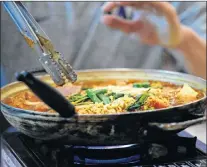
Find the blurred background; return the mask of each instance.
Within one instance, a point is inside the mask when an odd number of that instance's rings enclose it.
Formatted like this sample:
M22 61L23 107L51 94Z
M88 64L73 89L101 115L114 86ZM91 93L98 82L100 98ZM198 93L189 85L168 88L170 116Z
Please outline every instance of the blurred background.
M56 49L62 53L62 54L75 69L113 68L143 68L162 69L176 71L186 72L184 61L182 56L174 56L169 52L159 46L148 46L140 43L139 38L124 34L118 31L110 29L100 22L100 18L102 14L101 7L104 2L25 2L26 7L31 13L55 45ZM30 71L41 70L42 68L38 60L38 56L29 48L3 6L1 4L1 86L2 86L15 80L14 73L18 71L26 70ZM5 129L8 125L1 114L0 117L1 131ZM205 132L205 126L200 127L201 132Z

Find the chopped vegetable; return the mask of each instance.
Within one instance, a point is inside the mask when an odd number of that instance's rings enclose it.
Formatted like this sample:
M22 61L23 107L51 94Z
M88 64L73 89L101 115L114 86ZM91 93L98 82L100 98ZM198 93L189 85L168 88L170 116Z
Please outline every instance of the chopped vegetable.
M125 94L121 93L117 93L113 92L108 94L107 94L110 98L112 101L122 97L124 97ZM129 94L129 96L130 96L130 95Z
M124 94L122 93L117 93L111 92L113 93L109 93L108 96L112 96L115 101L117 99L124 96Z
M169 106L168 104L163 101L159 99L158 99L154 100L154 101L152 105L153 108L158 109L165 108Z
M95 103L101 103L101 100L99 99L94 91L90 89L88 89L87 91L86 89L87 96Z
M147 94L144 94L139 98L138 103L144 104L144 103L147 99L149 96L149 94L145 93Z
M82 105L86 105L93 104L93 102L80 102L82 103L78 103L78 106Z
M78 94L71 96L69 99L70 102L73 102L73 104L79 104L77 103L83 102L89 99L86 95L83 95Z
M86 90L91 88L82 88L82 90Z
M134 83L133 86L135 88L149 88L150 87L150 83L148 82L144 82L140 83Z
M101 90L97 90L96 89L95 94L103 94L107 93L107 89L99 89Z
M69 97L69 101L73 102L78 100L84 97L84 96L80 94L76 94L74 95Z
M116 93L113 95L114 99L117 99L124 96L124 94L122 93Z
M85 101L89 99L86 95L85 97L80 98L79 100L75 101L75 104L77 104Z
M177 100L179 100L186 103L196 100L198 93L194 90L187 84L184 84L183 88L181 89L177 95Z
M110 101L109 97L103 94L97 94L97 96L98 96L100 100L102 100L104 104L109 104L110 102Z
M137 97L137 101L126 109L129 111L133 111L132 110L138 109L142 106L143 106L145 102L149 96L150 95L146 93L144 94L143 94L139 97Z

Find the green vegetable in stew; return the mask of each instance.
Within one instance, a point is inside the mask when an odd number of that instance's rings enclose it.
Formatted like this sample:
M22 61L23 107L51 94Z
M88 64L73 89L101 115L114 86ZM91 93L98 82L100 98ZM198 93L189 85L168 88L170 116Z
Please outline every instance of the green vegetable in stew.
M87 96L95 103L100 103L101 101L97 96L95 92L93 90L89 89L87 91L86 89Z
M136 109L140 109L140 107L144 105L145 102L149 96L149 94L147 93L142 94L141 96L137 97L137 101L133 104L127 108L127 111L132 111Z
M93 92L97 95L98 94L103 94L107 93L107 89L102 89L98 90L96 90Z
M150 87L150 83L148 82L144 82L140 83L134 83L133 86L135 88L149 88Z
M97 96L98 96L100 100L102 100L104 104L109 104L110 102L110 101L109 97L103 94L97 94Z
M70 97L69 98L70 103L71 102L75 102L76 103L84 101L88 99L88 97L86 95L76 94Z
M122 93L116 93L113 95L114 99L117 99L121 97L124 97L124 94Z

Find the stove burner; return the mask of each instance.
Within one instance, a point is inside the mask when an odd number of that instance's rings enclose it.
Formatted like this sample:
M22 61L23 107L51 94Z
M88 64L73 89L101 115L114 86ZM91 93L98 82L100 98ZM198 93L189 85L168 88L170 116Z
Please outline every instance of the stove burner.
M137 144L133 144L118 146L81 146L65 145L57 144L58 140L55 145L54 142L50 143L32 139L21 134L19 137L24 143L33 153L34 155L42 161L45 161L40 157L51 157L52 161L58 166L59 163L65 163L73 162L74 164L95 165L99 164L122 165L131 163L132 164L136 164L140 162L145 163L152 162L154 163L158 161L164 161L162 162L169 161L178 160L185 157L191 157L195 156L196 152L196 143L197 137L192 138L180 137L176 135L174 136L169 136L158 141L146 141L142 143ZM31 147L35 144L35 148ZM68 161L67 162L63 161L63 159Z
M166 136L161 140L157 140L146 141L146 140L142 143L125 145L119 146L76 146L68 144L62 145L59 141L53 142L55 141L50 142L35 140L20 133L14 131L7 134L3 136L2 144L3 148L3 156L7 156L6 160L7 158L12 156L21 159L19 162L23 162L28 165L22 165L26 167L28 166L49 167L65 167L77 165L78 166L124 166L161 167L204 167L200 165L206 166L206 154L196 148L197 137L185 137L176 135L172 136ZM33 162L31 165L31 160ZM14 162L17 164L17 161Z

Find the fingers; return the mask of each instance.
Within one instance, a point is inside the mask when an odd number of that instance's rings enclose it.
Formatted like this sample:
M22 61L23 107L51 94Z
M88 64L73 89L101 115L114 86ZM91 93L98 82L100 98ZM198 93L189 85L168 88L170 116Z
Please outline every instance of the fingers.
M120 6L128 6L140 10L138 9L143 9L151 12L155 14L156 15L164 16L169 24L169 26L170 34L174 34L169 36L171 36L169 41L177 41L174 39L179 39L181 35L180 32L180 24L175 8L168 2L163 2L155 1L151 2L135 1L132 2L126 1L124 2L107 2L101 9L105 12L110 12L116 8ZM103 23L112 28L121 30L123 32L128 33L132 33L134 32L138 34L143 40L143 42L151 44L157 43L159 42L156 31L149 25L143 21L143 23L141 20L131 21L125 20L117 16L111 15L106 15L102 17L102 19Z
M116 7L123 6L127 6L132 7L138 9L143 9L155 12L155 9L157 14L158 13L162 15L166 15L167 17L171 17L175 15L176 13L175 9L173 7L170 3L166 2L154 2L156 1L151 2L147 1L148 2L138 1L124 1L126 2L120 1L122 2L107 2L102 8L103 11L105 12L109 12L116 8Z
M141 21L129 21L121 18L117 16L111 15L105 15L104 17L103 15L102 22L105 24L110 27L114 29L118 29L126 33L130 33L139 31L142 28L143 24Z
M127 1L127 2L120 1L122 2L107 2L102 8L103 11L105 12L109 12L116 8L116 7L123 6L127 6L137 8L145 8L145 6L148 6L152 4L149 2L140 2L136 1L132 2L128 1L130 2Z
M107 2L102 8L103 11L106 12L110 12L117 7L119 7L119 2Z

